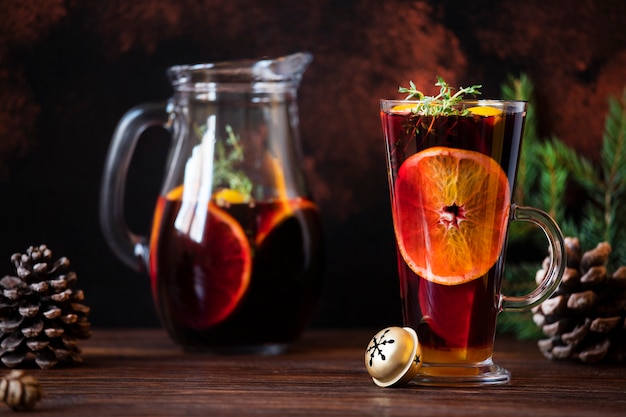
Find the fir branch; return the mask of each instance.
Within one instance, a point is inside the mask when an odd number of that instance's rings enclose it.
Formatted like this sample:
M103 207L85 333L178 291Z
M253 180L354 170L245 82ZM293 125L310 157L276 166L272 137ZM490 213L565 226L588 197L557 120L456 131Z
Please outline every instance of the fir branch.
M560 150L562 164L570 170L574 181L581 186L588 200L582 211L583 217L580 222L579 236L583 247L594 247L599 241L606 241L610 243L613 249L610 260L610 266L613 267L626 258L626 236L623 230L626 226L626 208L622 201L626 192L626 90L624 90L621 103L613 98L609 98L609 108L602 140L599 169L596 168L590 160L578 154L572 149L562 143Z
M598 177L597 172L592 162L583 156L578 154L576 150L562 142L557 138L553 137L553 142L558 151L559 159L560 164L564 166L567 170L571 172L573 180L579 184L585 189L591 192L593 192L603 187L602 181Z
M532 319L532 313L527 311L528 312L504 312L499 315L497 323L497 329L498 333L503 334L503 333L515 335L518 340L537 340L543 336L543 331L536 325L534 323Z
M564 236L582 236L581 228L579 222L575 219L570 217L566 217L558 223Z
M500 86L504 100L520 100L528 102L523 135L516 182L517 183L514 200L519 204L536 205L532 199L535 194L532 189L532 185L537 179L539 173L538 164L534 163L539 156L537 149L538 142L537 125L533 102L534 86L526 74L522 73L519 78L509 75L506 82Z
M622 98L623 106L620 105L618 101L612 98L609 101L609 110L605 125L605 129L603 137L603 145L601 153L601 159L605 181L604 198L604 203L605 221L607 224L607 229L610 230L614 219L624 210L618 209L619 204L613 204L613 200L619 199L624 192L626 185L624 181L626 174L624 167L626 162L626 90L625 88Z
M541 162L544 168L543 173L539 179L539 192L544 200L543 209L546 210L551 217L557 220L564 218L565 208L563 199L567 190L568 170L559 162L560 156L559 149L561 148L559 141L554 138L552 140L544 142L540 147Z
M623 92L620 100L609 98L609 107L605 123L599 161L593 162L556 137L545 139L539 138L533 113L532 84L523 73L518 79L512 78L501 88L505 99L521 99L529 102L517 179L516 202L544 209L552 215L566 236L577 236L580 240L582 251L592 249L600 242L606 241L613 247L607 267L612 272L620 265L626 265L626 165L626 88ZM534 288L533 276L539 266L533 262L509 263L507 258L506 278L504 288L517 293L526 293ZM537 328L528 315L502 314L498 321L498 330L515 333L519 338L538 336ZM526 254L533 249L529 246L545 245L545 239L537 244L531 227L515 222L510 225L509 246L517 241ZM583 198L582 207L567 207L566 197L571 186L576 186Z
M602 216L598 215L598 207L590 201L584 205L582 212L582 217L579 222L580 226L578 236L580 240L582 249L587 250L592 248L599 242L605 241L611 242L607 240L604 233L605 227Z
M604 177L609 189L613 192L622 192L626 186L624 180L626 176L626 170L623 168L626 163L626 88L622 95L622 105L615 99L611 97L609 100L609 109L605 124L605 128L603 138L603 145L601 153L601 161L604 168Z
M621 202L626 193L626 87L622 93L621 102L613 97L609 98L609 107L605 125L601 155L605 186L604 191L604 211L605 227L604 234L607 240L612 246L613 250L611 258L611 262L616 265L620 265L626 257L626 234L624 230L626 226L626 205Z
M539 339L542 335L542 330L532 321L532 312L510 312L504 311L498 316L497 325L497 332L502 333L514 334L519 339L525 340L530 339ZM534 277L537 270L537 265L533 262L525 262L509 265L505 268L505 279L503 283L503 293L514 296L521 296L530 292L535 286L534 280L528 278Z

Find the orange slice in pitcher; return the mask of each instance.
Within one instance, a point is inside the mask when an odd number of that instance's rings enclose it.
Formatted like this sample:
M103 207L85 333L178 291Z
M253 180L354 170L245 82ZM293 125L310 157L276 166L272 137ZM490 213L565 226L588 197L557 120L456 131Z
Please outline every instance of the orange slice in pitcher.
M218 206L224 206L230 204L242 204L247 202L248 198L242 193L236 190L228 188L222 188L215 192L214 192L211 198Z
M288 197L285 175L279 159L269 154L267 154L267 160L271 169L276 190L276 197L273 203L272 210L259 217L259 222L255 242L259 246L275 228L286 220L293 216L300 210L312 209L316 210L317 208L315 204L309 200L300 197L292 198Z
M236 307L248 288L252 269L252 259L250 247L245 232L236 220L229 214L212 203L209 203L209 222L207 230L206 253L206 260L203 266L205 277L205 291L210 294L209 298L211 302L207 307L209 311L204 313L205 320L204 325L209 326L220 322L230 315Z
M202 242L196 242L189 239L188 230L182 231L178 236L186 239L187 261L195 264L186 279L193 280L194 291L201 291L205 301L191 302L186 306L193 316L190 320L194 326L207 327L214 325L226 319L236 308L248 288L252 271L252 255L250 245L244 230L234 217L213 202L209 202L206 208L197 207L197 203L192 202L191 209L196 217L203 210L209 211L202 225L204 229ZM184 186L178 186L167 194L166 198L170 201L182 201L184 193ZM188 298L195 301L195 295Z
M255 239L257 246L260 246L271 232L288 219L300 215L305 210L317 210L316 204L309 200L299 197L294 199L281 201L277 201L273 210L269 213L260 217L257 234Z
M400 252L408 266L417 274L432 282L447 285L455 285L467 282L486 274L498 259L503 246L510 203L510 188L506 174L495 160L486 155L473 151L444 147L432 147L413 155L400 166L395 184L393 205L394 226Z

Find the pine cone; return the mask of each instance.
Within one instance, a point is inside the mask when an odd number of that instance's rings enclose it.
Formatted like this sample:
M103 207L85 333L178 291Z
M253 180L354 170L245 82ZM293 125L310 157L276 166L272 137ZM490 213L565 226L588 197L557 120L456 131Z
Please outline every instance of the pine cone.
M35 405L42 397L42 390L40 382L34 377L25 374L23 370L12 370L8 375L0 378L0 398L7 406L16 411L29 411L33 409Z
M626 358L626 266L622 266L611 274L607 270L607 263L612 247L606 242L601 242L593 249L581 254L579 238L565 238L567 254L567 267L560 285L551 297L533 310L534 314L533 319L548 338L538 341L539 350L549 359L570 359L590 363L603 361L623 362ZM537 282L541 280L546 273L548 257L543 268L537 272Z
M60 363L74 364L82 361L76 339L87 339L91 334L88 316L90 309L81 303L84 299L83 291L74 289L78 276L69 269L69 261L65 256L52 263L52 252L44 245L37 247L29 247L25 254L12 254L11 259L15 266L17 276L6 276L0 280L0 360L8 367L12 368L35 363L42 369L48 369Z

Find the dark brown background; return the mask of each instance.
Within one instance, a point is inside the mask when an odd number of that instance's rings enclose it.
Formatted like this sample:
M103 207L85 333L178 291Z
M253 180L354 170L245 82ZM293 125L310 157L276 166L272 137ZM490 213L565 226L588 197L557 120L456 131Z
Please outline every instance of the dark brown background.
M619 96L626 81L626 3L622 0L435 1L305 0L157 0L117 1L59 0L0 0L0 276L12 272L11 254L32 244L47 243L57 256L68 255L91 304L93 325L149 325L158 323L150 298L148 277L129 271L114 257L104 242L98 224L98 192L105 154L115 125L125 111L140 102L166 99L171 91L164 70L174 64L279 55L307 49L316 57L306 74L300 92L301 126L307 175L323 214L327 240L326 294L315 321L315 325L364 326L388 325L399 320L394 246L388 201L384 151L378 116L378 99L398 97L396 87L411 80L430 93L437 74L454 85L483 84L484 96L497 97L508 74L528 73L535 83L541 134L554 134L594 158L598 152L609 95ZM154 133L155 140L141 142L132 170L129 222L138 232L147 232L167 141L165 134Z

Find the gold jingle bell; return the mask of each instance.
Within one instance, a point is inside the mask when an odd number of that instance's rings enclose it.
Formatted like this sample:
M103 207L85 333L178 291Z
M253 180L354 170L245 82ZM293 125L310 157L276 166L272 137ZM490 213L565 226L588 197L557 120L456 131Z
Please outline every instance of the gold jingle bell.
M410 382L417 374L422 364L421 357L421 350L416 333L412 328L392 326L379 331L371 340L365 352L365 365L375 384L381 387L388 387L401 386Z

